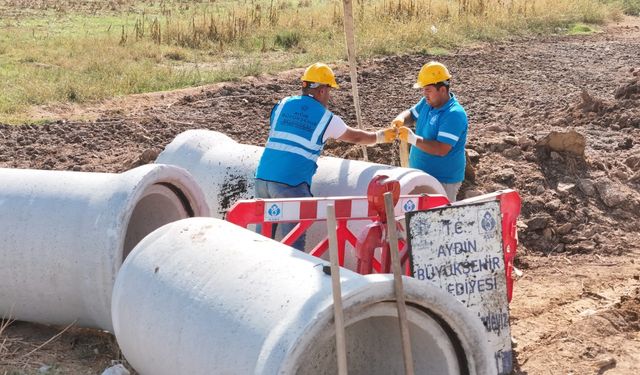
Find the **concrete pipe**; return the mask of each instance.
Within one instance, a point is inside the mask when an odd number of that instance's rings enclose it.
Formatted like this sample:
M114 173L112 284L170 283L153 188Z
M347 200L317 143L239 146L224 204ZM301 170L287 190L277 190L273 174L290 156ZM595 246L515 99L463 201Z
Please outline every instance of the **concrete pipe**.
M13 169L0 169L0 281L0 316L47 324L67 325L75 321L78 326L93 327L112 330L111 309L111 296L116 274L126 256L143 237L166 223L194 216L207 216L208 212L203 193L191 176L181 168L165 165L147 165L119 174Z
M116 337L124 356L141 375L186 374L337 374L333 314L331 277L323 273L321 260L224 221L210 218L192 218L169 224L155 231L140 242L122 266L114 288L112 312ZM404 278L412 347L416 374L489 374L495 372L483 327L475 316L453 297L427 283ZM403 367L399 328L392 279L389 275L362 276L344 269L341 273L349 368L349 374L401 374Z
M205 130L189 130L178 135L158 157L157 162L180 166L191 173L203 189L213 217L223 218L227 210L239 199L250 199L254 197L255 173L258 163L263 151L263 147L240 144L222 133ZM346 196L365 196L369 183L374 176L384 174L399 181L401 186L401 194L410 194L429 193L446 195L442 185L433 177L419 170L331 157L319 157L318 162L318 169L313 181L311 189L313 195L319 197Z

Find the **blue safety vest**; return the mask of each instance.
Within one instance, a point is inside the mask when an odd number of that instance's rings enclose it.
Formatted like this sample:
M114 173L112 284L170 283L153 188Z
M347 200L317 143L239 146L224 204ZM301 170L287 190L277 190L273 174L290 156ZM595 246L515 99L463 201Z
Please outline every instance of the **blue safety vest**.
M272 181L294 186L304 182L311 185L311 180L317 169L317 159L321 153L324 146L323 137L327 127L333 116L332 112L326 109L320 102L309 96L295 96L284 98L273 108L270 119L271 127L270 134L256 172L256 178L268 181Z

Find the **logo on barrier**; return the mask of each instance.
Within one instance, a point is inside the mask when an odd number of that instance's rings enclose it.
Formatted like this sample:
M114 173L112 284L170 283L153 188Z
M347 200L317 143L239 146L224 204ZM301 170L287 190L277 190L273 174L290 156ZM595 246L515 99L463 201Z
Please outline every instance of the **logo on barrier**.
M489 211L485 211L480 222L480 226L485 236L487 236L491 237L496 227L496 221L493 217L491 213Z
M412 199L407 199L403 205L403 208L404 212L410 212L415 210L416 209L416 205Z
M274 221L279 220L282 216L282 209L280 204L275 203L270 206L269 206L267 210L267 214L265 219L268 221Z

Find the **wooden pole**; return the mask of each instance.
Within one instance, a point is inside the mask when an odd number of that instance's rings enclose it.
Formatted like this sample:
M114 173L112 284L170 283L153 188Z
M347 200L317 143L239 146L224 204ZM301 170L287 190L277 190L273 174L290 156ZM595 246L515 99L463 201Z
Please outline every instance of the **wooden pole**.
M404 141L400 141L399 146L400 166L405 168L409 166L409 146L408 142Z
M338 375L347 375L347 357L344 322L341 291L337 236L336 232L337 228L335 209L334 204L327 205L327 229L329 242L330 258L330 264L332 283L332 288L335 324L336 328L336 348L338 363Z
M390 248L392 267L394 278L394 286L397 303L403 353L404 365L406 375L414 375L414 370L409 330L407 318L405 299L403 290L402 275L398 249L398 243L392 193L388 192L384 194L385 211L387 220L388 238Z
M353 15L352 0L343 0L345 37L347 50L348 61L350 68L350 77L352 89L352 94L355 106L357 125L358 129L362 129L362 120L360 107L358 86L357 79L357 65L356 58L355 35L354 31L355 29ZM362 145L363 156L365 161L368 161L368 156L366 146Z

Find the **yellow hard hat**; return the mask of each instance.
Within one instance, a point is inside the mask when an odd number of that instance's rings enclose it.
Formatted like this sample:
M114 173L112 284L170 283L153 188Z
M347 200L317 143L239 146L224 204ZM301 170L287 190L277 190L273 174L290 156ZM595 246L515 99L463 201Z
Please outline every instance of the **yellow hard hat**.
M330 86L333 88L339 88L338 84L336 83L335 76L331 68L325 64L321 63L315 63L307 68L301 78L302 82L303 81L322 84Z
M426 86L449 80L451 76L447 68L443 64L433 61L432 61L424 65L419 72L417 82L412 86L415 88L422 88Z

